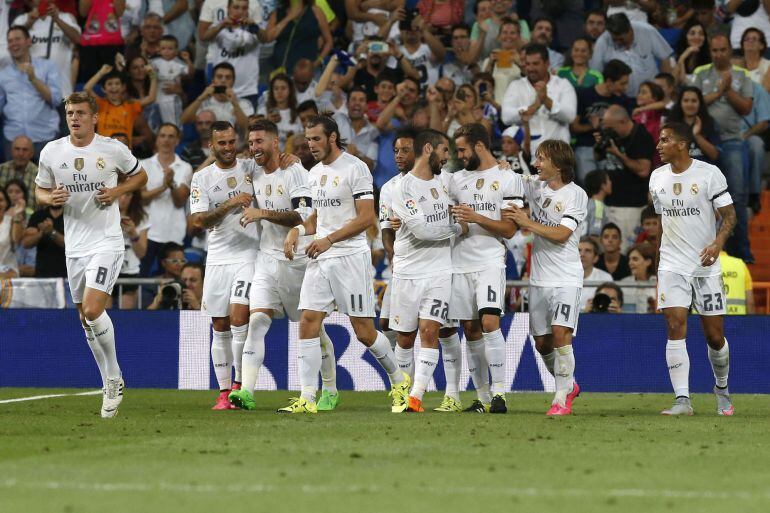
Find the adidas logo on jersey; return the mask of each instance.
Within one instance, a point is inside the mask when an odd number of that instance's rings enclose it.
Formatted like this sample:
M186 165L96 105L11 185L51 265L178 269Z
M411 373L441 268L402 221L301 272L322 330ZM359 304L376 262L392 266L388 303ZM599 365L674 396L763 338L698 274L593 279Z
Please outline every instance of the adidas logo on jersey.
M68 169L68 164L67 166L66 162L64 162L61 164L59 169Z
M460 189L463 190L468 190L468 186L466 185L465 185Z
M427 201L425 197L423 196L421 196L419 200L419 202L422 202Z
M217 186L214 187L213 192L217 192L221 191L221 187L217 185Z

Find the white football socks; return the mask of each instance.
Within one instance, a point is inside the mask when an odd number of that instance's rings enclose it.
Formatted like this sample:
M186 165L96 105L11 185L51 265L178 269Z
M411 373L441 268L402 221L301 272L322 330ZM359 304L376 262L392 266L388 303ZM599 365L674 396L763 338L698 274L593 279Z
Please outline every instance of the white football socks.
M405 372L413 381L415 372L414 359L414 347L406 349L398 345L396 345L394 352L395 358L401 371Z
M321 358L321 368L320 368L322 383L322 389L326 390L332 395L337 394L336 379L336 359L333 344L330 338L326 332L322 323L320 334Z
M681 340L668 340L666 347L666 360L672 385L676 397L690 397L689 390L689 375L690 363L687 351L685 338Z
M449 337L439 339L442 353L446 384L445 396L446 395L458 401L460 400L459 393L459 387L460 375L462 367L462 356L459 335L455 333Z
M729 367L729 347L728 342L725 338L724 342L724 346L718 351L708 347L708 357L712 367L716 382L716 386L723 389L727 387L728 383Z
M390 343L392 348L395 349L397 341L397 335L396 331L392 330L383 330L382 332L385 337L387 338Z
M102 382L102 388L106 387L106 379L105 370L106 364L104 358L104 354L99 343L95 339L93 332L90 326L83 326L87 342L97 364Z
M393 385L400 383L404 380L403 375L396 362L394 352L388 340L382 333L378 331L375 341L368 349L372 355L376 358L389 377L392 386Z
M229 330L220 332L213 329L213 337L211 351L212 363L214 367L215 374L219 388L222 391L231 389L232 381L232 334Z
M439 349L425 348L421 346L418 356L416 364L415 378L410 395L421 401L437 365L439 358Z
M117 361L115 345L115 337L113 323L105 310L98 318L92 321L86 320L92 331L95 339L98 343L104 356L104 374L107 379L121 378L121 371Z
M310 339L299 339L298 363L301 392L301 398L315 403L318 382L318 378L321 367L321 346L320 338L314 338Z
M555 375L554 370L556 355L557 355L556 350L552 350L549 354L540 354L541 357L549 373L553 376Z
M496 330L482 335L485 343L485 355L488 362L489 372L491 376L491 391L493 395L505 394L507 387L505 381L505 340L500 329Z
M567 345L556 349L555 368L555 378L556 392L554 402L558 402L561 406L565 406L567 395L572 391L574 379L575 362L572 345Z
M485 347L484 338L477 340L470 340L466 339L468 367L479 400L486 404L491 403L491 394L489 390L489 377L488 364L485 353Z
M259 372L264 361L265 353L265 337L271 325L272 319L264 313L260 312L255 312L250 315L248 334L242 355L242 389L246 390L251 393L253 393L258 377Z
M241 326L231 326L232 340L233 364L234 372L235 376L234 381L238 382L242 382L241 368L242 370L242 356L246 340L249 327L248 323Z

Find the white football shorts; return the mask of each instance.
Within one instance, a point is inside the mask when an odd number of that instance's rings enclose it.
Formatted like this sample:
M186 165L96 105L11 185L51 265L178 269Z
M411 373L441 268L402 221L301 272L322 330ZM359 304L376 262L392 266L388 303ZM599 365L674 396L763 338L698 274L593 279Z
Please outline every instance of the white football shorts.
M85 288L96 289L111 295L114 286L123 264L124 251L101 253L79 257L66 257L66 263L68 280L73 302L77 304L82 303Z
M555 325L573 329L573 335L577 335L577 329L582 287L547 287L529 286L529 311L530 333L534 336L541 336L553 333L550 326Z
M307 264L307 259L296 259L292 261L278 260L260 251L254 265L254 272L251 285L249 305L251 310L258 309L269 309L278 312L283 311L291 321L299 321L300 316L298 310L301 287Z
M479 310L488 309L498 310L500 316L504 311L505 285L505 269L491 268L476 272L464 273L453 273L452 278L452 288L450 304L449 318L462 321L479 319Z
M451 274L444 276L437 276L428 278L414 279L392 278L391 285L392 289L391 306L390 329L402 332L412 332L418 329L418 319L437 321L442 326L448 321L449 309L449 302L451 295Z
M705 277L695 277L682 275L666 271L658 271L658 308L663 309L667 308L680 307L688 309L692 307L701 315L709 316L726 315L726 297L723 279L721 274Z
M353 317L373 318L376 314L371 255L367 247L367 251L355 254L321 259L312 259L308 262L301 288L299 309L331 313L336 305L338 311Z
M212 317L229 317L231 304L249 305L249 299L254 266L251 261L231 264L211 265L206 265L203 293L202 312Z

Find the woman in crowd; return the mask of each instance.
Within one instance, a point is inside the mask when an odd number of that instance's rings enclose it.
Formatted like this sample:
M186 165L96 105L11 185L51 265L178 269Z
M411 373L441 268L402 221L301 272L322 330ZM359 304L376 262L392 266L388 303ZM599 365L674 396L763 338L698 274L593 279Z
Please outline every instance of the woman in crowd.
M301 132L304 129L297 113L297 100L293 82L288 75L282 73L274 76L270 81L269 88L267 92L267 100L258 112L277 125L279 132L280 147L284 150L287 139L290 135Z
M719 156L720 136L713 120L709 113L700 89L694 86L686 86L681 89L679 97L670 114L668 120L682 122L691 127L693 138L689 152L691 157L716 165Z
M126 93L128 98L140 102L149 95L151 82L150 75L152 68L148 61L142 56L135 56L127 65ZM153 132L156 132L161 123L160 113L157 103L152 103L146 105L141 114L147 122ZM119 68L119 71L124 71Z
M766 90L770 91L770 60L765 58L764 55L767 49L767 43L766 36L759 30L755 28L748 28L744 32L741 38L741 51L742 57L738 60L738 64L749 71L750 78L755 82L763 86Z
M467 84L463 84L457 90L454 97L449 103L447 115L440 124L440 131L452 135L461 125L469 123L481 123L491 132L492 124L489 119L484 118L482 107L479 101L479 96L474 86Z
M655 249L650 243L643 243L632 246L628 253L628 262L632 275L618 281L621 286L625 283L656 282ZM623 287L624 305L633 313L654 313L656 309L656 286L640 288Z
M691 83L693 76L694 70L698 67L711 62L706 36L706 30L704 26L698 22L694 22L684 29L676 46L675 52L678 57L674 75L679 84L684 84Z
M519 63L519 51L523 46L523 42L520 36L520 25L511 18L503 18L501 22L500 31L498 35L499 48L492 50L489 57L482 62L481 71L492 73L495 83L495 100L497 104L502 104L508 84L521 76L521 70L517 63Z
M15 247L21 240L24 229L24 211L23 207L18 205L13 206L10 198L6 190L0 188L0 278L11 278L19 276L18 267L15 255Z
M653 81L645 81L640 86L637 95L637 106L632 113L633 121L642 125L652 137L656 145L659 137L664 111L665 113L665 95L662 87Z
M582 87L592 87L604 81L602 74L598 71L589 68L588 64L592 55L592 44L590 40L584 37L578 37L573 43L569 54L563 67L559 68L557 72L558 76L567 79L575 88Z
M118 199L121 217L120 223L124 239L125 253L119 277L132 278L140 278L140 262L147 250L147 238L150 225L142 202L140 190L132 193L124 194ZM122 290L122 296L120 304L120 309L137 309L137 285L123 285ZM118 292L118 288L116 287L115 296Z
M294 68L295 63L301 59L306 58L319 65L329 53L333 46L332 36L328 21L321 9L313 4L313 0L282 0L279 6L270 16L267 29L271 33L281 20L289 16L291 20L277 36L271 59L271 68L277 72L290 73ZM323 41L319 49L319 40Z

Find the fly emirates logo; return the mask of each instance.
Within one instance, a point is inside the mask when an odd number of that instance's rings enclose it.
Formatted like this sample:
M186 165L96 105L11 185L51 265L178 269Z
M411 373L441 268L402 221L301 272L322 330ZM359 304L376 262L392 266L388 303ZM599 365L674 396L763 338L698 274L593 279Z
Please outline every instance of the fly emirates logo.
M68 192L72 193L83 192L94 192L106 187L105 181L92 182L88 182L88 174L74 173L72 176L75 183L69 184L64 184L64 185Z
M677 217L700 216L702 211L697 207L685 207L684 201L679 199L672 199L672 207L662 206L662 215L669 217Z

